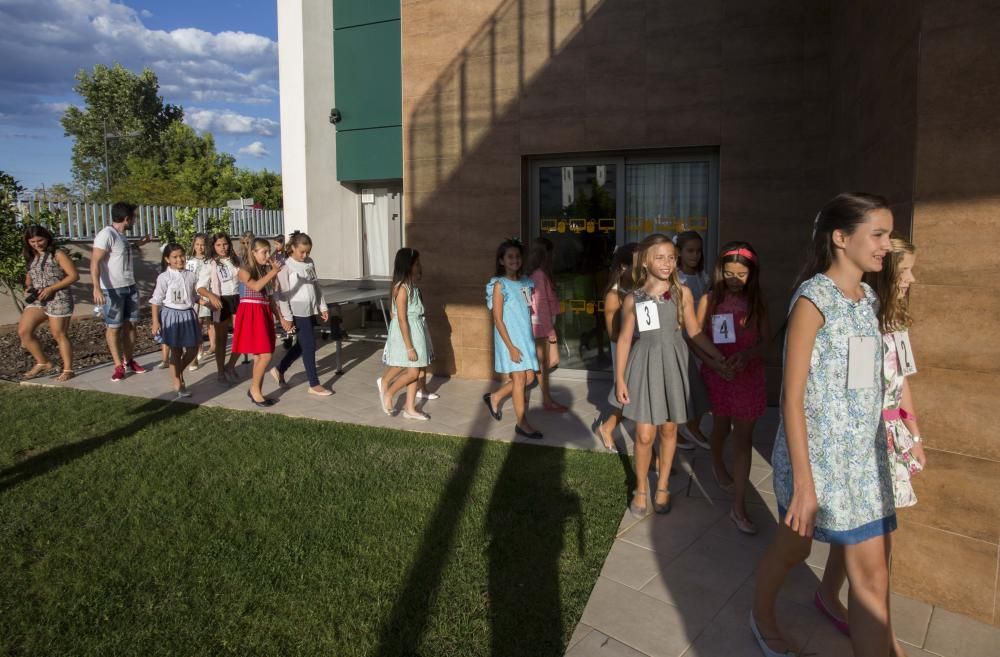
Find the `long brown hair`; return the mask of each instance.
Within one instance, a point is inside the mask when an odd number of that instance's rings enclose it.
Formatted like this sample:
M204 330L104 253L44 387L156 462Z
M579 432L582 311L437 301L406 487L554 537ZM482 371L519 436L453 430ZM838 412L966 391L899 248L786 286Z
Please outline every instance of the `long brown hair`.
M270 262L263 265L258 264L255 257L253 256L253 252L262 247L267 248L270 253L271 245L268 240L260 238L254 238L249 244L249 248L245 249L245 256L241 267L248 272L250 280L259 280L271 270Z
M638 243L633 271L634 290L643 287L648 278L647 260L649 252L654 248L662 244L669 244L677 258L678 252L677 247L669 237L659 233L655 233L646 237ZM675 266L668 279L669 286L668 291L673 298L677 309L677 315L678 327L683 326L683 288L679 278L679 265L675 260Z
M767 315L767 308L760 287L760 273L759 256L749 242L734 241L726 244L722 249L716 261L713 274L713 285L710 294L706 325L711 322L711 317L718 305L730 292L724 278L724 268L726 264L736 263L747 267L749 271L748 277L741 293L746 295L748 311L742 326L747 327L753 322L759 330L762 321Z
M899 295L900 263L905 255L915 255L916 247L901 235L894 232L891 236L892 250L888 257L884 259L881 271L866 273L864 279L875 291L879 299L879 309L877 314L881 332L886 333L908 329L912 324L912 317L909 310L909 290L901 299Z
M52 234L46 227L38 224L30 224L25 228L23 236L23 245L22 254L28 268L36 255L35 249L29 244L29 240L37 237L41 237L47 240L44 252L54 256L56 248Z
M833 244L833 233L838 230L850 235L867 220L869 213L876 210L889 208L888 201L882 196L860 192L850 192L837 195L823 206L815 218L812 238L806 263L795 285L796 291L802 283L816 275L826 271L833 265L835 258L835 250Z

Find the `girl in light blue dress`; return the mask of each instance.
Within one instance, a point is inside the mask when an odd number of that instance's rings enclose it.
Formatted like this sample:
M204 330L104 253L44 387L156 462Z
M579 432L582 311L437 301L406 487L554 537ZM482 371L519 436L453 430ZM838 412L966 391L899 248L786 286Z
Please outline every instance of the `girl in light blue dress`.
M532 294L534 285L532 279L522 274L523 246L519 239L512 238L501 243L496 252L495 274L486 287L486 306L491 310L494 327L494 368L496 372L509 375L509 379L495 392L484 395L483 399L492 417L498 421L502 419L501 403L507 396L511 395L516 416L515 433L526 438L541 439L544 435L532 427L526 417L526 387L532 383L538 366L531 321Z
M383 354L383 362L388 368L382 377L376 380L383 412L392 415L396 395L405 388L406 399L402 417L413 420L429 420L430 416L418 410L415 406L418 388L418 378L434 356L427 330L423 303L420 291L415 285L423 275L418 251L407 246L398 250L395 257L392 287L392 315L386 344Z
M877 297L861 277L866 273L880 271L891 249L892 215L884 198L872 194L840 194L825 205L816 218L809 260L792 302L787 325L780 422L772 456L774 486L780 521L773 542L760 563L750 626L765 656L798 654L799 647L780 629L775 611L778 592L789 571L808 557L813 539L842 546L850 585L848 619L854 655L889 655L891 643L888 602L888 535L896 526L893 490L881 418L883 396L882 367L882 340L877 317Z

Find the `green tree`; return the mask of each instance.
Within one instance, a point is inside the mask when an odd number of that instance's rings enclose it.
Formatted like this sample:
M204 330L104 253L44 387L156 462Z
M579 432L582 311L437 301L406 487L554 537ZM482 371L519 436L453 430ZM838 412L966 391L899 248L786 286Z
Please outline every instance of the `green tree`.
M84 100L84 109L72 105L64 112L61 122L66 135L74 139L72 166L74 180L88 196L109 201L105 175L109 173L113 184L126 175L126 162L132 157L153 157L160 142L162 133L171 125L183 121L183 111L181 107L165 103L159 93L158 79L154 72L147 68L137 75L117 63L112 67L98 65L89 73L82 69L76 76L77 83L75 90ZM109 171L105 168L106 156Z

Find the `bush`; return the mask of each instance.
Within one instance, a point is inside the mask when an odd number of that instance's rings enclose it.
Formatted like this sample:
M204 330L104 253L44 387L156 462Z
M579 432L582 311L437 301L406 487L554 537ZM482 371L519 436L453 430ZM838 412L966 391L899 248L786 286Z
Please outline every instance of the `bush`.
M176 242L189 249L193 241L194 235L199 232L205 232L209 235L220 232L229 232L231 211L227 208L217 217L208 217L205 223L204 231L199 231L197 225L198 210L194 208L180 208L175 213L176 226L171 222L162 222L157 228L160 244L166 244L172 242Z

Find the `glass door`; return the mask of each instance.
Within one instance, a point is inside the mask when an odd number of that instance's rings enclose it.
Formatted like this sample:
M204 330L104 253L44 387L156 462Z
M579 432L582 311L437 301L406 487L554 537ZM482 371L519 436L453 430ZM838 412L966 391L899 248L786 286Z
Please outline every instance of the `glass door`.
M610 372L611 359L603 317L603 296L612 256L622 230L618 219L623 213L623 162L622 158L592 159L583 160L542 161L532 164L532 215L531 238L540 235L554 242L553 281L560 300L560 311L555 326L560 341L561 369Z
M362 246L363 277L391 277L394 256L402 244L401 191L397 188L363 188L361 194Z

